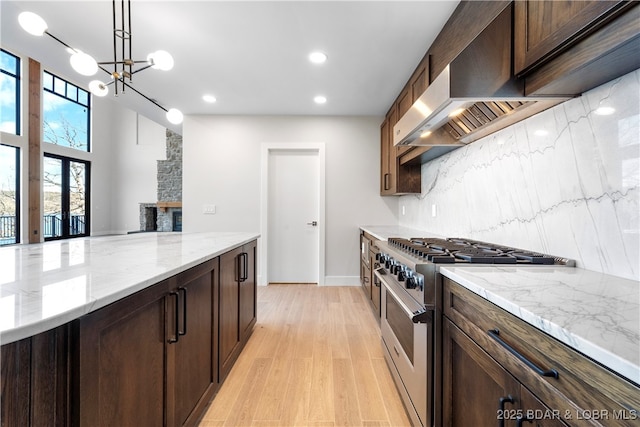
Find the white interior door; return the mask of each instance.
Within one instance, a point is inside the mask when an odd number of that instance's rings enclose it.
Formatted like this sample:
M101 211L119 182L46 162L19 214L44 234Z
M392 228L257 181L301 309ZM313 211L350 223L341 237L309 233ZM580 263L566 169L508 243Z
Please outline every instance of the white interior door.
M268 283L319 283L319 257L320 181L319 154L318 150L289 149L269 150L268 169L268 279Z

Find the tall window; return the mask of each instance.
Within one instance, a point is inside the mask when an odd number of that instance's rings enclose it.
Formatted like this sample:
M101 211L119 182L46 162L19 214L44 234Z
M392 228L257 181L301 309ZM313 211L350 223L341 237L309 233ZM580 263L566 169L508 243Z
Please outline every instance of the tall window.
M90 98L88 92L44 70L43 77L43 123L44 141L49 143L68 147L84 151L89 151Z
M0 245L19 243L19 215L18 215L20 203L18 190L19 186L19 148L0 144Z
M0 131L16 135L20 135L20 59L6 51L0 49Z

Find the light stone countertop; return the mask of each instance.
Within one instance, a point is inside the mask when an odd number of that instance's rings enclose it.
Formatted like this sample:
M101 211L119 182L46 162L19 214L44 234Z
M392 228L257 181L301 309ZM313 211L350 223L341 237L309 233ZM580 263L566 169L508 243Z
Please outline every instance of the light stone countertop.
M259 233L237 232L208 232L204 233L141 233L124 235L70 239L27 245L18 245L0 248L0 344L5 344L37 334L64 324L235 248L258 238Z
M370 234L374 237L382 241L386 241L388 238L397 237L409 238L416 237L442 237L424 231L422 230L399 226L369 225L367 226L360 226L360 229Z
M635 383L640 385L640 282L578 268L546 266L524 267L509 266L457 267L441 266L440 273L541 330Z

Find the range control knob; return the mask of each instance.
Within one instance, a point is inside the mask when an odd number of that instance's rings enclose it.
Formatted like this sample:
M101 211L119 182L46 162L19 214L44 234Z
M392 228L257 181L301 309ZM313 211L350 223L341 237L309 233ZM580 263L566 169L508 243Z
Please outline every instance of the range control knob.
M406 279L405 287L408 289L415 289L417 286L416 278L412 276Z
M405 281L406 275L405 271L403 270L399 270L397 273L397 279L400 283L401 282Z

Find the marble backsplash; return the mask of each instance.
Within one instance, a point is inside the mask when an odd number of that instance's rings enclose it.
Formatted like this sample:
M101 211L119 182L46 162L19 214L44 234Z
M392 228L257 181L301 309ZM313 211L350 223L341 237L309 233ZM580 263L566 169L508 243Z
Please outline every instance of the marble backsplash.
M566 102L423 165L421 195L402 196L399 201L399 225L415 228L450 237L466 237L575 259L578 267L640 281L640 69Z

